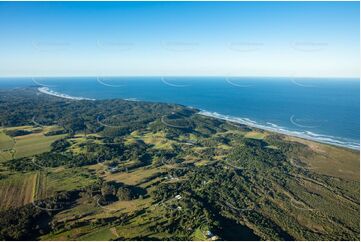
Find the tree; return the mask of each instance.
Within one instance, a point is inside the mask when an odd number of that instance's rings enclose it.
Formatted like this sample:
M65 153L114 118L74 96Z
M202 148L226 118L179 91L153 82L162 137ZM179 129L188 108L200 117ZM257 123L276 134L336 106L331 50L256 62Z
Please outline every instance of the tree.
M116 195L119 200L126 201L131 200L133 199L133 195L131 190L130 189L125 187L120 187L122 188L119 188Z

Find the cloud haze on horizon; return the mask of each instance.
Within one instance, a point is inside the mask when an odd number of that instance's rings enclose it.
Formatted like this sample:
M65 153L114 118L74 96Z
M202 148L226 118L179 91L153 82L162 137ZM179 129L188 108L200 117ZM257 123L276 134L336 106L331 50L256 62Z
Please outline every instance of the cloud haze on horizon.
M90 76L94 75L143 76L163 76L167 75L180 76L271 76L358 77L360 61L360 29L359 2L0 2L0 76Z

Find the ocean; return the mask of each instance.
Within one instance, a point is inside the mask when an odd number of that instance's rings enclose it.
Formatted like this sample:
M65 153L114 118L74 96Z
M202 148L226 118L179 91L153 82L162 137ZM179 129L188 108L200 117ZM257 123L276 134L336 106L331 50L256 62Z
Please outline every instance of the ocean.
M0 88L17 88L33 86L41 87L42 91L54 95L77 99L108 99L119 98L136 101L140 100L182 104L200 109L202 114L238 122L265 129L318 141L356 149L360 148L360 88L359 79L331 78L293 78L219 77L76 77L62 78L0 78Z

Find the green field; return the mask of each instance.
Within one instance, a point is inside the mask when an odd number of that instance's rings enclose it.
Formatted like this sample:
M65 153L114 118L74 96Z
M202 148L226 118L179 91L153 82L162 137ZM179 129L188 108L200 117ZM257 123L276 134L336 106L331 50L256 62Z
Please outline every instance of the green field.
M15 157L17 158L30 156L48 151L50 151L50 144L56 140L60 139L64 137L64 135L46 136L44 136L42 132L37 134L32 134L24 136L16 137L15 141L16 141L15 147L16 153Z
M15 158L26 157L31 156L45 152L50 150L50 145L55 141L64 137L65 135L46 136L43 134L56 127L50 126L43 128L42 132L34 133L22 136L18 136L13 138L7 135L4 132L0 132L0 142L1 154L0 158L4 161L11 159L11 153L8 149L13 149L14 155ZM10 128L7 130L16 130L14 129L23 130L34 130L34 128L30 126L23 126Z
M12 138L8 136L2 131L0 133L0 149L3 150L1 151L10 149L14 146L14 142Z

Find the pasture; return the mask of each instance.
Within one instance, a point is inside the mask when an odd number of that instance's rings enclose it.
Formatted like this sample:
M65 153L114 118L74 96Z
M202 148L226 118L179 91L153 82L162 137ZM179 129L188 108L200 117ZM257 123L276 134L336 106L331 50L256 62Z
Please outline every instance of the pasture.
M28 173L26 174L15 174L8 177L0 180L0 210L7 209L11 207L19 207L26 204L33 202L33 198L37 179L37 173Z
M0 161L6 161L15 158L27 157L45 152L50 151L51 147L51 143L66 136L65 134L49 136L45 136L44 134L50 131L59 128L55 126L45 126L41 129L30 126L20 126L18 127L14 127L3 129L0 133ZM26 135L11 137L5 134L5 130L21 130L36 131L36 132Z

